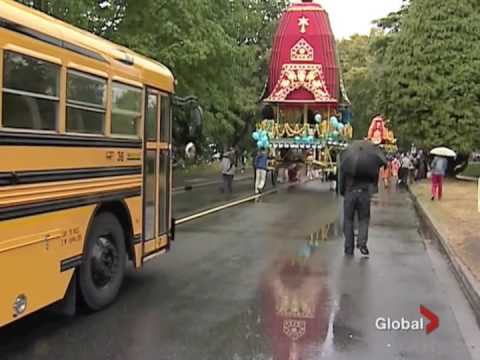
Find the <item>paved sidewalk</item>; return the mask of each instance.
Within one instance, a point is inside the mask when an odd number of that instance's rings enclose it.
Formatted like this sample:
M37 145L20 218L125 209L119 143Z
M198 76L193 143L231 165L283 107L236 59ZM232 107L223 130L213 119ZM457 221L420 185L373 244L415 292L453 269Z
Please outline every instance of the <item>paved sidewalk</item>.
M445 244L443 244L448 255L452 258L452 263L458 262L458 269L464 274L459 274L466 278L472 284L469 284L476 293L477 302L480 297L480 214L477 209L477 183L449 180L444 184L444 193L442 201L431 201L431 197L430 182L426 181L413 185L411 189L419 204L440 235Z

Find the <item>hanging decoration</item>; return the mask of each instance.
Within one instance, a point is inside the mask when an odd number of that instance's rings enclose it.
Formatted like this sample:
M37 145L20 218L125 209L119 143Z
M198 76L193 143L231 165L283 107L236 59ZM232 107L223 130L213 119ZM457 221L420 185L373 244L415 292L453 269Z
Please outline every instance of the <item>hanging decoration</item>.
M325 84L325 81L321 64L284 64L277 84L271 95L266 101L274 102L285 101L290 93L294 91L302 88L308 91L313 95L314 101L323 102L336 102L335 98L331 97Z

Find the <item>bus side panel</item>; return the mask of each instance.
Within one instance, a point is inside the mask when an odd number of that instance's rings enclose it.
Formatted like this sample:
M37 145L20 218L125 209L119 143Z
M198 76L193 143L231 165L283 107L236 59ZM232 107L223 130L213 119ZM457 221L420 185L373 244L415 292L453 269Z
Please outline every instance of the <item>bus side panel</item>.
M0 327L17 319L14 314L14 304L18 296L25 296L27 300L27 307L25 312L18 317L24 316L55 302L63 298L75 269L69 265L75 264L75 258L82 255L88 225L96 205L78 208L65 210L39 215L0 222Z

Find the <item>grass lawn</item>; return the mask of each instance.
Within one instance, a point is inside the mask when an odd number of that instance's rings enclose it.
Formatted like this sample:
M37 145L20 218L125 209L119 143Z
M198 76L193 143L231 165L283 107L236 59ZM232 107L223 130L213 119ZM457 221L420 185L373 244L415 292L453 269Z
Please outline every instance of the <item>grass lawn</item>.
M214 162L216 163L208 164L190 165L185 168L179 168L174 170L174 176L184 177L197 176L205 176L219 174L221 169L221 162Z
M480 176L480 163L472 163L470 164L469 164L466 170L462 173L460 174L464 176L475 177L479 178Z

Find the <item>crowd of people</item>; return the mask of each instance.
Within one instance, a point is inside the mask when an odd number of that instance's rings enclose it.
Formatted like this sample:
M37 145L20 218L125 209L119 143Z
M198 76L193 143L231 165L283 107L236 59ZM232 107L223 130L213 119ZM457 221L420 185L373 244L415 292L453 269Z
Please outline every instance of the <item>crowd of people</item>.
M380 182L387 189L393 186L407 187L415 182L430 178L432 182L432 200L441 199L443 191L443 181L447 168L448 162L445 158L437 157L432 160L426 152L422 150L412 150L410 151L387 156L387 165L380 169ZM258 149L252 158L252 163L254 170L254 189L255 193L261 193L266 185L267 178L270 176L272 181L272 185L276 185L277 179L281 182L296 182L300 170L295 163L282 171L274 170L269 166L271 160L266 149ZM229 193L233 193L233 180L237 169L244 173L248 157L246 151L242 152L237 151L232 147L225 151L222 157L221 163L223 183L222 192ZM331 183L330 189L336 191L336 174L322 171L319 178L323 180ZM310 179L316 178L320 175L314 173L313 169L307 160L306 165L306 176Z
M443 191L443 178L446 174L448 163L447 158L435 156L431 162L429 158L423 150L413 151L406 153L400 153L387 157L388 164L380 170L380 178L386 188L389 188L392 184L407 187L415 182L430 178L432 182L432 200L441 199Z
M220 188L221 192L228 194L233 194L233 183L234 177L238 169L241 174L245 173L248 160L248 155L247 151L239 151L233 147L226 149L221 157L221 168L223 183L222 187ZM277 177L276 170L269 166L271 160L267 149L258 149L252 157L253 172L254 178L254 192L257 194L263 192L269 173L272 183L275 187Z
M406 186L420 180L427 178L429 166L428 158L422 150L417 152L399 153L387 157L388 162L387 166L383 167L380 172L380 176L382 181L387 189L392 183Z

